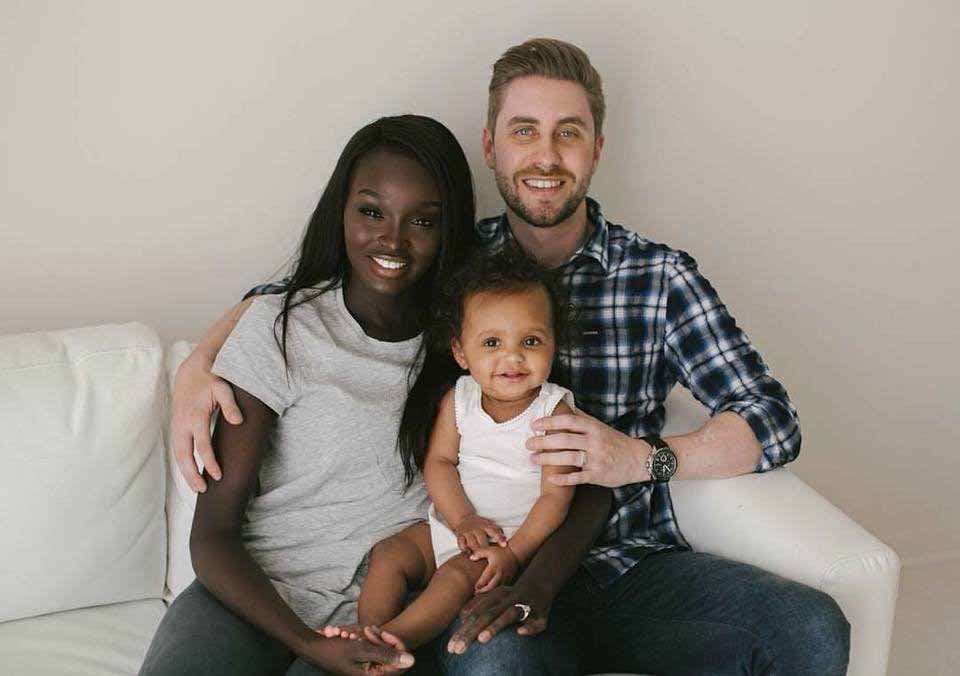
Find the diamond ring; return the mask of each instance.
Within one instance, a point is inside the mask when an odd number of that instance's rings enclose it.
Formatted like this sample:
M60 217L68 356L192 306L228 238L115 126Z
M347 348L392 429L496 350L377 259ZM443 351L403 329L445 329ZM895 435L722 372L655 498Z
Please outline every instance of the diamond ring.
M527 619L531 611L531 606L527 604L521 603L515 603L514 607L520 610L522 614L518 621L523 622Z

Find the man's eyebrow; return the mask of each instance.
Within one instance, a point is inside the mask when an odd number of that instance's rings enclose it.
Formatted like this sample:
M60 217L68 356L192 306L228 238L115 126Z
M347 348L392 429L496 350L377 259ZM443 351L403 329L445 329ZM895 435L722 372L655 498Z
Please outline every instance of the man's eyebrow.
M531 117L521 116L514 116L507 121L507 125L520 124L539 124L539 120L535 118Z
M558 121L558 124L572 124L577 125L583 127L587 127L587 124L584 119L579 116L570 116L562 118Z

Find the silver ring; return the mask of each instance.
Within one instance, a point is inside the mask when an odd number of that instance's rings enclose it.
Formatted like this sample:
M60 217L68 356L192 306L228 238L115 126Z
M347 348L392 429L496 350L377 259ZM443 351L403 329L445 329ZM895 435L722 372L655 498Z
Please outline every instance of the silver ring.
M527 619L531 611L531 606L523 603L515 603L514 607L519 609L522 613L522 614L518 621L523 622Z
M584 450L580 450L579 463L580 468L584 468L587 462L587 452Z

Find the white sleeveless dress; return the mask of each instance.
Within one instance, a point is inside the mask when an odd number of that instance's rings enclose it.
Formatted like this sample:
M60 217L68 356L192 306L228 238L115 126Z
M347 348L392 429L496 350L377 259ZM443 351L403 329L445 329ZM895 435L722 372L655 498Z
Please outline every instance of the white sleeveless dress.
M455 387L455 416L460 438L458 469L463 488L477 514L495 521L509 538L519 529L540 494L540 467L530 462L530 452L525 446L526 440L537 433L530 426L538 418L549 416L561 399L575 411L574 396L568 389L551 383L544 383L538 396L521 414L508 421L497 423L481 407L481 388L471 375L459 377ZM437 567L460 552L455 535L431 504L429 512L431 536Z

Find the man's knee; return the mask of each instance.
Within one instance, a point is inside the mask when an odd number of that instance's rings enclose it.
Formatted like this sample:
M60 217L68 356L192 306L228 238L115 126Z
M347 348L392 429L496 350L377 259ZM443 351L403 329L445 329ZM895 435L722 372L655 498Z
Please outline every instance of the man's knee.
M501 676L505 674L522 674L526 676L554 675L559 676L572 676L579 673L576 660L571 652L563 650L547 633L534 636L517 635L515 627L507 627L486 643L474 642L462 656L446 653L446 644L452 631L448 630L441 640L439 661L446 676Z
M791 616L780 628L779 636L781 645L776 647L777 661L789 663L781 666L797 669L797 673L844 674L849 660L850 638L850 625L836 601L829 594L810 588L804 588L801 600L793 605Z

